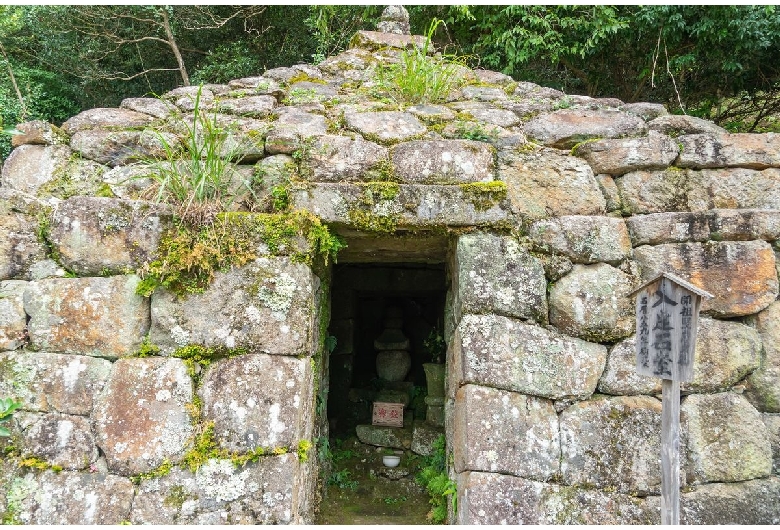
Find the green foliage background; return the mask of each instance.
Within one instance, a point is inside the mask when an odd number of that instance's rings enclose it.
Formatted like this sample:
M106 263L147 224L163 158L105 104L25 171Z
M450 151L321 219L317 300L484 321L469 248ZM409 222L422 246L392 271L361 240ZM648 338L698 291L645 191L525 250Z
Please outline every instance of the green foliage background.
M709 118L733 130L775 130L780 100L780 13L775 6L594 6L482 5L476 6L418 5L409 7L413 33L422 35L434 17L444 21L434 38L437 48L471 58L471 65L502 71L519 80L528 80L573 93L635 101L663 102L672 110ZM243 11L240 6L63 6L0 5L0 115L6 128L24 120L43 119L57 124L82 109L118 105L124 97L159 94L182 84L182 77L158 21L164 16L170 20L171 34L178 47L192 83L217 82L259 74L271 67L317 62L344 49L356 30L374 28L383 6L267 6ZM14 74L25 105L19 101L8 71ZM0 145L0 160L8 153L7 138Z

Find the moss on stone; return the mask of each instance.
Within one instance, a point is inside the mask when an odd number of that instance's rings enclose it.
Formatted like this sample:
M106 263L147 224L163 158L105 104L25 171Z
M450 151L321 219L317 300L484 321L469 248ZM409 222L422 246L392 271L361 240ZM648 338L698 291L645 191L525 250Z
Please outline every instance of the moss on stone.
M293 261L312 265L316 258L326 262L334 258L344 244L338 236L332 235L327 227L314 214L301 210L287 213L257 214L234 212L219 214L213 224L196 228L179 221L162 235L157 252L158 259L139 267L138 273L142 279L136 293L148 297L157 287L162 286L180 295L203 292L212 280L216 271L243 265L258 257L258 244L264 244L271 255L289 255ZM306 247L299 249L299 241L305 241Z
M131 482L136 485L140 484L143 480L147 480L164 476L168 475L172 469L172 465L168 459L165 459L161 465L154 469L150 471L145 473L141 473L130 477Z
M383 216L358 208L349 209L347 216L350 224L359 230L380 233L394 233L397 227L398 221L396 216Z
M481 211L487 210L495 206L506 198L507 194L507 188L505 183L501 181L491 181L489 182L480 182L460 184L459 186L465 197L472 203L476 210Z

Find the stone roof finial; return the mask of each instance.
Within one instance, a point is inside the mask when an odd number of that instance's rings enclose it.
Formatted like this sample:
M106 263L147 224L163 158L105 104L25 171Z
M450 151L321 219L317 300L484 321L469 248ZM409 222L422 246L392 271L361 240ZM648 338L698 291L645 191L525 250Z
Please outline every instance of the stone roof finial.
M387 33L406 35L410 35L409 13L403 6L397 5L390 5L385 8L380 17L380 21L377 25L377 31Z

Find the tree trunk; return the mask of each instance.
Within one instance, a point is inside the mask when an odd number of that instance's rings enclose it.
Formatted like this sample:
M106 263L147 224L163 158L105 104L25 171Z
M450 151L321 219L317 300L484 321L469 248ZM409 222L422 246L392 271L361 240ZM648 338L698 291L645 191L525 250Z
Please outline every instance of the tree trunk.
M25 103L22 95L19 88L12 69L11 64L7 56L4 46L0 42L0 51L7 65L9 76L13 87L20 103L21 111L20 118L21 122L25 120L27 111Z
M191 84L189 78L183 59L171 29L168 14L163 7L160 12L161 12L163 19L163 26L166 34L166 38L169 45L176 58L178 64L178 68L184 84L185 86L189 86Z

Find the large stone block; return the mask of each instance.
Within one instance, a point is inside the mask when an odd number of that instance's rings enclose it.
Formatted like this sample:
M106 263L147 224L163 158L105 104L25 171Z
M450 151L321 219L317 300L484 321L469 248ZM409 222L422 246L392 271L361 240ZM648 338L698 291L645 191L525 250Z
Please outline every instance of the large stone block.
M20 449L24 455L32 455L45 461L49 464L59 466L64 469L75 470L85 469L98 459L98 451L92 431L89 418L57 414L45 414L24 412L15 414L14 419L21 431Z
M642 214L662 212L686 211L690 209L688 202L688 186L689 172L676 168L671 168L661 171L632 171L615 180L621 198L624 212L634 214Z
M147 472L161 465L165 459L175 463L183 454L186 446L194 432L187 406L193 399L193 385L183 361L179 359L151 358L119 359L114 365L111 376L103 392L96 401L94 419L98 442L104 453L110 470L127 476Z
M517 320L495 315L464 315L457 328L447 356L450 367L449 393L452 398L460 386L471 383L552 399L570 398L584 399L592 395L604 367L607 352L604 346L561 335L533 325L526 324Z
M599 524L621 525L638 524L659 524L661 518L658 497L639 498L619 493L612 493L586 488L571 487L533 481L507 475L478 472L467 472L458 475L458 503L457 524L540 524L549 525L582 524L592 525Z
M656 395L661 393L661 379L641 375L636 372L636 337L633 335L619 342L612 347L607 358L605 369L598 382L598 392L610 395Z
M746 396L757 409L764 412L780 412L780 302L775 301L764 310L759 313L752 319L753 323L760 335L764 349L760 361L760 365L748 378L748 385Z
M221 446L233 451L243 451L257 448L296 447L300 440L310 439L313 427L312 412L312 398L313 377L310 359L251 354L220 361L211 366L205 375L199 393L203 400L203 416L208 421L213 421L215 437Z
M39 224L32 216L11 210L11 203L0 198L0 280L14 279L31 280L36 264L46 259L46 246L38 239Z
M677 157L680 150L677 143L668 136L657 134L651 134L647 137L622 139L606 139L589 142L578 145L574 151L575 155L583 158L589 163L596 174L607 174L618 176L632 171L643 170L664 169L670 166Z
M106 524L117 525L128 520L134 493L133 485L128 478L99 473L94 474L65 471L58 473L46 471L39 474L29 473L12 481L9 495L13 496L18 511L16 516L21 523L37 525L91 525Z
M111 362L105 359L76 355L65 355L40 352L21 351L15 352L0 353L0 395L17 398L22 401L24 410L43 412L57 412L65 414L88 416L92 413L94 398L100 394L111 371Z
M780 414L774 413L764 413L762 416L762 420L766 426L769 433L769 438L772 449L773 460L772 473L776 475L780 475Z
M298 484L302 467L293 453L277 456L267 456L239 468L229 460L210 459L194 473L176 468L169 475L144 481L139 486L133 504L130 520L133 524L169 525L174 524L278 524L301 523L303 515L298 506L302 493Z
M72 135L78 131L82 130L106 128L136 128L143 127L150 124L154 119L148 115L124 108L93 108L82 112L72 117L63 123L62 128L67 134Z
M754 169L765 169L771 167L780 167L780 136L773 133L764 134L746 133L717 135L705 134L682 135L677 138L681 146L676 166L688 168L716 168L739 167Z
M179 138L172 133L151 131L127 130L82 129L73 135L70 142L70 147L87 159L113 167L129 164L135 161L155 158L162 159L166 157L167 152L165 147L166 143L171 149L176 150L180 144Z
M757 313L774 301L778 294L778 278L775 266L775 256L769 244L763 241L721 242L666 244L655 246L644 246L634 249L634 258L641 268L643 281L647 281L660 272L670 272L713 294L715 298L702 301L701 311L719 317L733 317Z
M367 172L388 158L388 152L387 148L365 140L359 136L352 138L344 136L325 135L314 137L301 153L302 178L318 182L333 182L361 180Z
M574 404L560 414L562 456L561 469L564 482L570 485L588 485L600 488L614 488L620 493L659 494L661 484L661 469L658 463L661 450L661 402L646 395L597 399Z
M456 391L453 433L454 466L456 472L471 471L489 471L543 481L547 480L559 471L560 459L560 445L557 415L551 401L506 391L474 385L467 385Z
M760 171L741 168L733 169L707 169L699 171L688 170L689 180L689 195L688 204L691 211L715 209L761 209L780 210L780 170L773 168Z
M29 316L28 329L32 348L59 353L71 353L111 358L121 357L134 353L140 345L149 328L149 301L134 293L140 280L136 275L101 278L75 278L47 279L30 283L24 294L25 311Z
M244 266L215 274L215 278L203 293L189 295L181 299L171 292L159 290L152 295L151 307L152 323L150 335L152 341L166 354L189 344L199 344L209 347L244 348L250 352L283 355L310 355L315 352L318 332L314 308L318 299L319 281L307 266L292 262L288 257L262 257Z
M510 217L509 204L504 194L500 191L473 189L463 186L429 185L399 185L369 182L362 184L340 183L319 183L308 189L293 192L291 202L294 207L309 210L321 218L324 222L348 226L363 231L386 232L398 228L417 228L451 226L491 225L508 221Z
M173 217L168 208L145 202L95 197L74 197L61 203L53 216L50 232L52 243L58 251L61 263L69 269L80 275L104 275L108 273L120 273L135 269L144 263L153 259L162 233Z
M273 123L273 127L266 136L265 149L268 154L285 154L292 155L297 150L304 148L307 142L311 142L310 138L327 134L326 117L311 113L303 112L293 107L288 111L280 113L279 118Z
M483 233L474 233L461 236L458 240L456 252L456 270L454 280L455 308L456 320L463 314L477 314L494 313L517 318L528 319L545 322L547 318L546 281L543 267L539 260L534 257L513 238L509 236L499 236Z
M702 242L708 239L734 241L764 240L770 242L780 238L780 211L748 209L744 210L718 209L701 212L671 212L632 216L626 220L632 243L635 246L682 242Z
M561 254L569 258L572 262L589 264L603 262L615 265L628 257L631 251L631 243L625 222L618 218L598 216L564 216L557 218L537 221L530 227L529 234L537 250L554 254Z
M550 323L566 334L594 342L613 342L630 335L634 330L635 324L634 305L629 295L633 286L632 278L619 270L604 263L590 265L574 265L571 272L556 282L550 290L549 298L550 308Z
M720 483L697 486L695 490L681 495L680 523L685 524L710 525L780 525L780 477L771 477L763 480L754 480L732 484Z
M39 120L22 123L16 126L16 131L20 134L14 134L11 138L11 145L15 148L25 144L44 145L53 145L67 143L68 139L67 136L62 129L45 121Z
M683 432L687 433L686 472L689 483L725 482L735 482L767 477L772 470L772 453L768 431L756 409L742 396L730 392L710 395L690 395L683 400L681 407L681 420Z
M499 166L499 179L506 182L508 195L513 211L523 216L535 219L567 215L597 215L605 213L606 203L590 166L583 160L552 150L541 150L511 158Z
M712 122L698 117L686 115L674 115L666 114L653 119L648 124L650 131L657 131L672 136L677 137L684 134L698 134L703 133L716 135L728 133L725 129L716 125Z
M72 152L66 145L23 145L13 150L4 163L0 175L2 186L32 195L36 195L40 187L54 179L65 170L69 163Z
M643 120L636 116L615 110L606 110L565 109L538 116L525 124L524 130L527 135L548 146L560 149L570 149L578 143L595 138L616 138L645 135L647 131L647 126Z
M428 129L412 114L404 112L392 111L349 113L345 115L346 124L351 129L370 139L384 143L405 141L426 133Z
M493 181L495 173L494 154L492 148L486 143L467 140L435 140L433 141L415 141L402 143L392 148L390 154L396 176L402 182L420 184L454 184Z
M27 286L27 282L16 280L0 281L0 351L18 349L26 343L27 328L26 315L23 302L23 293Z

